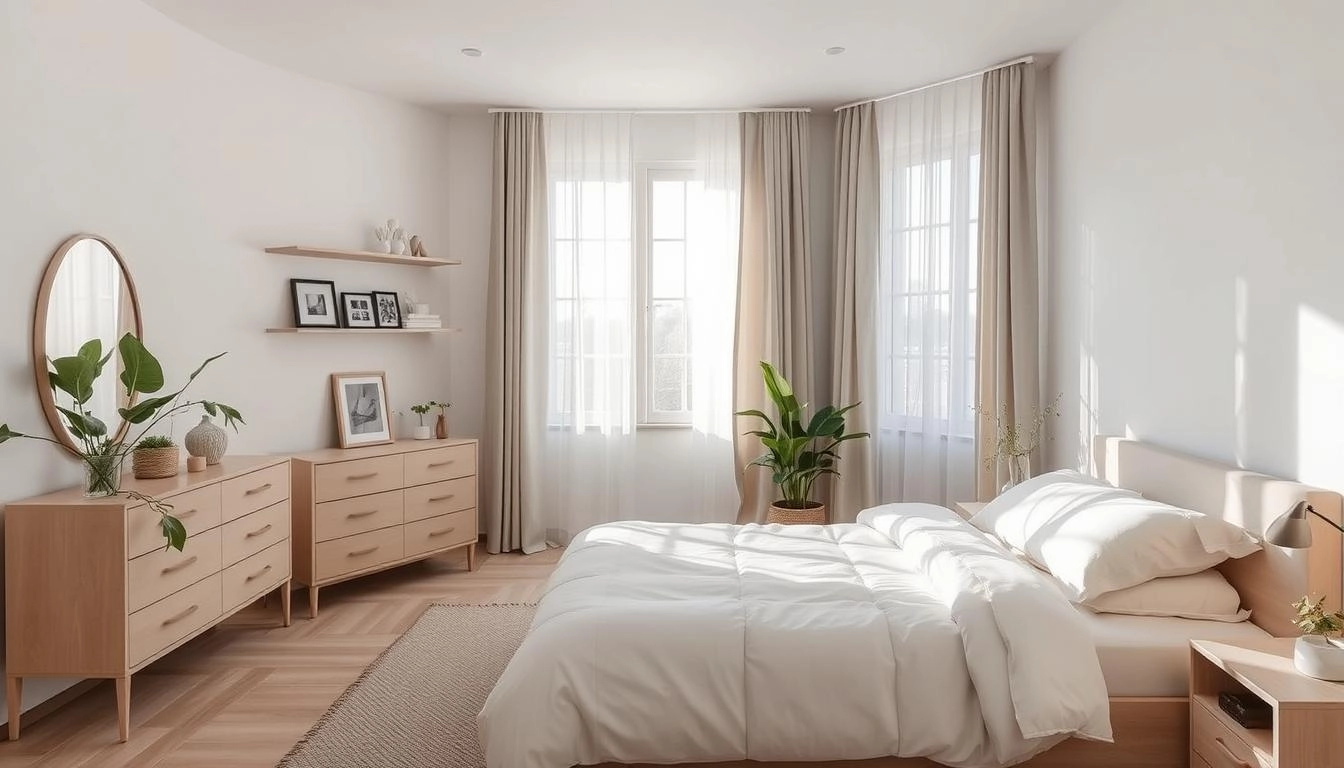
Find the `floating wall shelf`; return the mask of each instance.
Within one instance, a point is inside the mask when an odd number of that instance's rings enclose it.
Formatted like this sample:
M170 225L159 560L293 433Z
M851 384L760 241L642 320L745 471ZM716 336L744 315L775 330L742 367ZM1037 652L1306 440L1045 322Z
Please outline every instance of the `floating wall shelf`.
M461 332L460 328L303 328L286 327L282 328L266 328L265 333L282 334L349 334L353 335L366 334L436 334Z
M295 246L266 247L265 252L273 254L327 259L428 267L461 265L462 261L425 257L417 257L365 251Z

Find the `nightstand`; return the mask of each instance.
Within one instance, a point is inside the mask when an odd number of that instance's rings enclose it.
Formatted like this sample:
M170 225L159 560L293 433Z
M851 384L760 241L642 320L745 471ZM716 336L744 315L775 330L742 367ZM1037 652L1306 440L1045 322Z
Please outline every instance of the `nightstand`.
M1337 768L1344 759L1344 685L1317 680L1298 673L1292 663L1294 638L1268 638L1261 641L1232 644L1197 640L1191 641L1190 698L1190 768ZM1246 729L1219 708L1219 692L1252 693L1270 705L1274 714L1272 728Z
M952 510L965 520L969 520L982 509L986 504L982 502L953 502Z

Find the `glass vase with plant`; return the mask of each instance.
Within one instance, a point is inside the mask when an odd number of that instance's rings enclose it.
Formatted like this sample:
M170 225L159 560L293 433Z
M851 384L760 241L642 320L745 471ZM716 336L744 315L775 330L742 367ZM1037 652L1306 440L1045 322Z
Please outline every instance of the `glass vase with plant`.
M778 486L781 498L773 503L768 521L794 521L790 511L806 510L815 512L815 516L807 519L822 522L826 520L825 505L810 499L814 482L823 475L838 475L835 465L839 457L836 448L845 441L868 438L868 433L845 433L845 414L860 404L841 407L827 406L818 410L804 423L806 404L800 403L788 381L769 363L761 361L761 368L766 391L777 412L776 420L759 410L743 410L736 415L757 417L763 422L763 429L747 432L759 438L767 452L750 463L771 470L773 483Z
M144 426L135 436L118 438L110 435L106 422L87 407L94 394L94 385L114 353L103 354L101 340L93 339L83 344L75 355L48 360L48 380L57 401L57 411L80 448L71 449L55 439L13 431L7 423L0 424L0 444L16 437L52 443L81 461L85 469L85 494L91 498L121 495L143 502L160 515L160 526L168 546L182 551L186 540L186 528L171 512L172 504L140 492L120 488L124 458L164 419L200 406L210 416L222 416L226 425L236 429L244 420L235 408L217 401L181 399L187 388L207 366L225 355L221 353L208 358L189 374L185 383L176 391L159 396L166 383L162 366L137 337L127 332L118 342L120 379L128 405L117 409L118 415L129 425Z
M1031 476L1030 457L1040 445L1044 437L1044 427L1049 417L1058 416L1058 407L1062 392L1046 407L1033 406L1031 420L1027 426L1012 420L1006 403L993 410L981 405L972 406L975 413L993 422L995 439L993 451L986 455L984 459L986 468L991 469L1000 462L1006 464L1008 471L1008 481L1004 489L1014 486Z

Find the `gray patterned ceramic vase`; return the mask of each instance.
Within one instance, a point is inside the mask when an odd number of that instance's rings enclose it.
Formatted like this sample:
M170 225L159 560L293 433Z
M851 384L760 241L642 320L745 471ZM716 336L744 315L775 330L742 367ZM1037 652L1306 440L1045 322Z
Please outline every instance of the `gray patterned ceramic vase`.
M213 424L209 416L202 416L201 422L184 436L184 444L189 455L194 456L204 457L208 465L217 465L227 449L228 441L227 431Z

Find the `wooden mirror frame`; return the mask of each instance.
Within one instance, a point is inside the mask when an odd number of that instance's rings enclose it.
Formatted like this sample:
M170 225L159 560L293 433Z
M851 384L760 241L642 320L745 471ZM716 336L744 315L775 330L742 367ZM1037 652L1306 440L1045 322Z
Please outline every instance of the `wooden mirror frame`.
M135 285L125 261L114 245L104 237L89 233L80 233L67 238L52 255L43 274L37 296L33 318L32 353L34 374L41 408L55 439L70 450L79 453L82 449L73 439L60 417L49 381L48 373L46 341L47 319L51 294L55 279L70 250L79 242L90 239L100 242L117 262L134 310L134 334L143 340L141 310ZM109 436L112 441L123 439L130 425L123 419L116 431Z

